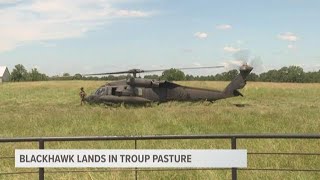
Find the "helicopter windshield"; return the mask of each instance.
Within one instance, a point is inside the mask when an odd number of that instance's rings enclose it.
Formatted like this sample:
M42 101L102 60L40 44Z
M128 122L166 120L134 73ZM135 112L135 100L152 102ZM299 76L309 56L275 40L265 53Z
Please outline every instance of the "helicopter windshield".
M97 95L103 95L105 92L105 88L100 88L94 93Z

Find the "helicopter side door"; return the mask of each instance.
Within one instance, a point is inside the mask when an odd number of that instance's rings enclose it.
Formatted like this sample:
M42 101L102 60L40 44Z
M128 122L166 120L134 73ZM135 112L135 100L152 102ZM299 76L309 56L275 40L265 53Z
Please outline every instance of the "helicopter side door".
M122 96L122 94L123 88L121 87L111 87L111 95L116 96Z
M116 93L117 87L111 87L111 95L117 96L116 95Z
M108 88L110 89L108 94L110 95L117 96L131 96L135 94L135 92L133 92L133 88L132 90L130 86L112 86ZM141 91L140 95L142 93Z

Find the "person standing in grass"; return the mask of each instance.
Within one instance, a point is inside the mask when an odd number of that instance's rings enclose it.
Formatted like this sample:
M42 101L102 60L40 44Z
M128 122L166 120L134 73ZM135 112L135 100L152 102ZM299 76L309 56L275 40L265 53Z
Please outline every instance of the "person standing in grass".
M85 101L84 100L86 96L86 94L83 87L82 88L81 86L79 95L81 99L81 107Z

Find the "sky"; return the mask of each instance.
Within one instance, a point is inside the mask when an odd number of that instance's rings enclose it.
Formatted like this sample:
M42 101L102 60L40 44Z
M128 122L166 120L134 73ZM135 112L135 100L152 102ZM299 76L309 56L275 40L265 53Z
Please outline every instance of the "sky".
M320 34L320 0L243 0L239 1L229 0L97 0L0 0L0 66L8 66L10 71L18 64L23 64L27 69L36 68L41 72L50 75L61 75L65 72L73 74L78 73L82 74L121 71L133 68L152 69L179 67L190 67L224 65L229 66L239 60L233 55L238 52L249 51L252 64L258 61L259 68L255 69L257 73L290 65L299 65L307 71L318 71L320 67ZM207 70L200 70L186 71L187 74L215 74L227 69L211 69Z

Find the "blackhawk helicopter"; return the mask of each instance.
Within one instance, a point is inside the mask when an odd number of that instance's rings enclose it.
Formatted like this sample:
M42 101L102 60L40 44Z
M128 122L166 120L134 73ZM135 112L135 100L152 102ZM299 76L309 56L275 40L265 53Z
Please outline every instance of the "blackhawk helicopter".
M199 101L203 100L212 101L238 96L243 96L238 90L243 88L246 84L246 78L253 69L250 65L245 64L239 67L240 74L234 78L226 88L222 91L192 87L183 86L172 82L166 81L137 78L136 75L141 73L164 71L168 69L149 70L133 69L126 71L106 73L91 74L87 74L84 76L96 76L116 74L131 74L134 76L128 79L107 83L99 88L91 95L87 96L84 100L89 103L93 103L116 104L120 103L129 104L147 104L153 102L182 101ZM216 68L220 68L225 66L211 66L209 67L183 68L179 69L193 69Z

